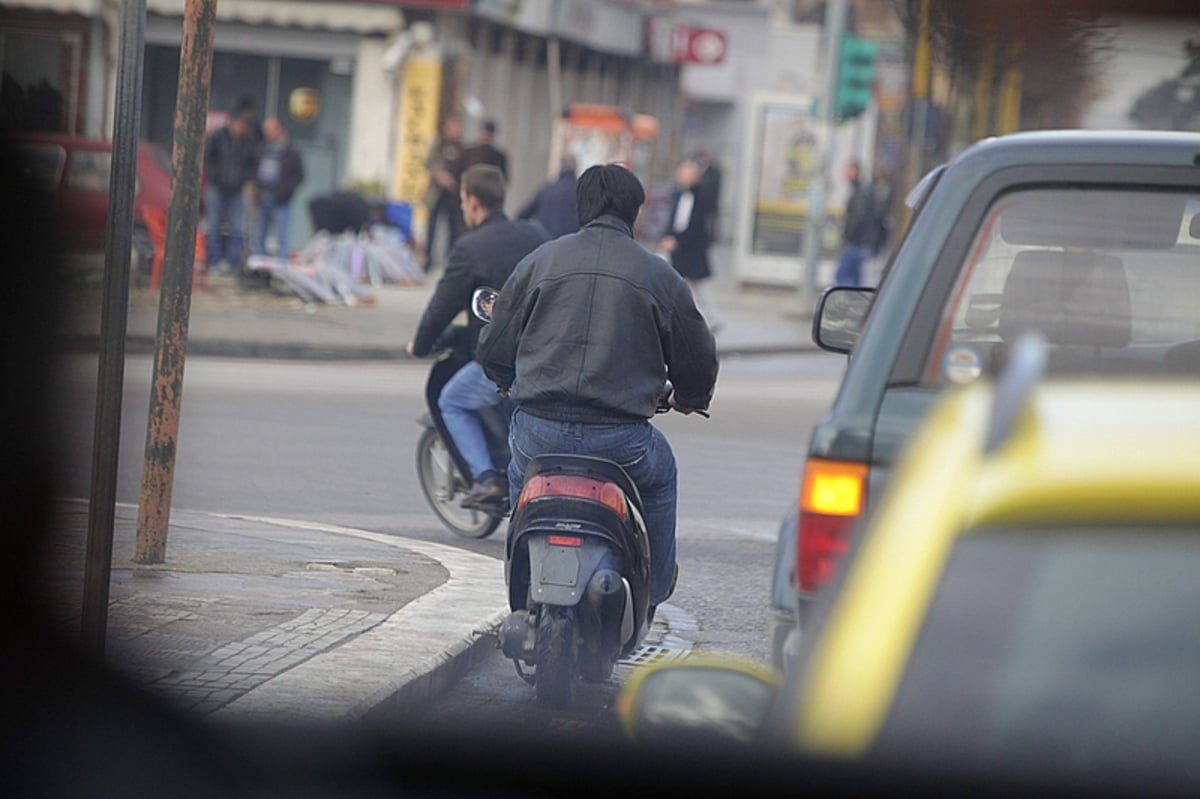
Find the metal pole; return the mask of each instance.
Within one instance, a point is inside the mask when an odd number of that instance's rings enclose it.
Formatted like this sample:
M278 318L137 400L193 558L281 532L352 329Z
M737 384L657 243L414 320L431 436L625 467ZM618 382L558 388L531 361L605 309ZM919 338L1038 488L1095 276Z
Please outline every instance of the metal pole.
M101 321L96 414L93 449L81 621L82 647L99 661L104 655L113 543L128 307L133 218L144 49L145 0L127 0L122 6L121 39L117 79L105 259L104 291Z
M810 183L808 217L804 243L806 269L804 291L807 303L815 303L817 291L817 275L821 251L822 230L825 222L825 188L832 149L834 111L833 107L836 88L840 42L846 19L847 0L829 0L826 6L825 33L826 38L824 75L825 79L824 93L819 104L818 122L821 136L820 157L817 172Z
M175 123L173 159L174 174L168 212L163 279L160 297L156 349L142 479L134 562L145 564L164 563L182 394L199 200L201 163L209 98L217 0L186 0Z

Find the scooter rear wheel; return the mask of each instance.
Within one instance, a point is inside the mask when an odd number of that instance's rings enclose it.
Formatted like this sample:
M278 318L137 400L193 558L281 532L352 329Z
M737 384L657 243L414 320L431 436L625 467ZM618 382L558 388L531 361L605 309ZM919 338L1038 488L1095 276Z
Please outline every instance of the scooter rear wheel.
M479 510L462 508L459 504L469 490L469 486L460 473L452 457L435 429L429 428L422 433L417 445L416 463L421 489L432 510L449 530L456 534L467 538L482 539L492 534L501 523L502 517L485 513Z
M578 646L576 617L574 608L549 605L542 605L536 633L536 672L535 685L538 699L550 706L560 708L569 706L574 700L577 680Z

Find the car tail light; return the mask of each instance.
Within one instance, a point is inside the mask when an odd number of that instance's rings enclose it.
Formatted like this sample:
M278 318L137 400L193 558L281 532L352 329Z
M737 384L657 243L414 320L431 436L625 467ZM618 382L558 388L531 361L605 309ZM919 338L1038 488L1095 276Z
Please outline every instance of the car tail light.
M530 501L549 496L569 496L593 500L600 503L614 511L621 520L628 519L628 508L624 493L615 483L584 476L564 474L538 474L526 482L518 499L517 508L522 508Z
M813 593L832 576L839 557L847 550L851 533L865 506L866 485L868 469L865 463L834 461L813 458L807 461L801 487L797 541L796 583L800 590Z

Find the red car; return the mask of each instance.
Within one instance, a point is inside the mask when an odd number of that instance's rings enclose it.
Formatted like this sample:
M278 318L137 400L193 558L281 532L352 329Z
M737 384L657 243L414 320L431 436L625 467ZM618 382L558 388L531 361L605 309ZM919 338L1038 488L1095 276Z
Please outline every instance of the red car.
M64 221L64 242L68 249L78 251L98 251L104 248L108 211L109 185L112 162L112 142L105 140L46 133L21 135L17 142L25 157L26 168L31 176L52 192L59 217ZM171 175L171 156L167 149L155 143L142 141L138 146L137 180L134 207L135 228L144 228L147 209L159 209L165 217L169 199Z

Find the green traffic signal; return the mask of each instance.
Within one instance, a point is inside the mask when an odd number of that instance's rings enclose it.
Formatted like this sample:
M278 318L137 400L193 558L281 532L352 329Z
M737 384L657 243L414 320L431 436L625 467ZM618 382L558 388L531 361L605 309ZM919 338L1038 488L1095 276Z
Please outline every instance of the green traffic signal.
M833 111L836 117L843 120L858 116L866 110L872 98L876 73L875 63L879 52L879 47L877 43L848 34L843 34L839 54L839 62Z

